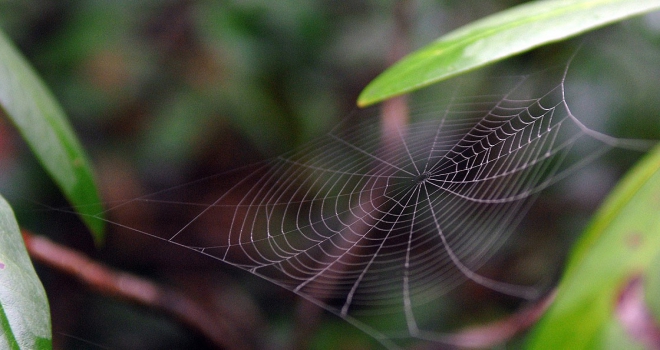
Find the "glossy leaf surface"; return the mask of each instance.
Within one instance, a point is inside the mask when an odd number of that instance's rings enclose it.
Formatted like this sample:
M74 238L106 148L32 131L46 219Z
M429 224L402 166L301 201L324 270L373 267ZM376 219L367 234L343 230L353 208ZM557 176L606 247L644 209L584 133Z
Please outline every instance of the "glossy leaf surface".
M549 43L555 42L637 15L660 9L660 0L550 0L526 3L489 16L448 33L429 45L410 54L378 76L363 90L358 99L358 106L365 107L392 97L413 91L437 82Z
M0 32L0 106L22 135L40 162L71 203L80 214L83 220L93 233L96 243L102 242L103 236L103 221L92 217L102 211L101 201L97 191L89 162L62 109L53 96L26 61L9 41L4 34Z

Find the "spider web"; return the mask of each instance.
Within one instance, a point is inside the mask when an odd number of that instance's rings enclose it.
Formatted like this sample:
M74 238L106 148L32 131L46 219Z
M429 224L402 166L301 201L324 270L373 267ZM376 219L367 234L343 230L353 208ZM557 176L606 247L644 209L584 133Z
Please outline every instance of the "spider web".
M505 94L464 97L457 93L441 108L419 109L412 113L418 120L397 131L392 140L382 139L376 110L368 110L349 117L324 137L296 151L242 170L240 179L220 197L203 202L185 202L168 198L167 192L131 200L168 205L177 210L189 210L192 218L170 233L141 232L191 249L249 271L312 301L362 329L388 347L397 347L396 339L411 338L444 341L444 337L424 315L426 307L463 283L470 281L501 293L529 300L539 297L542 290L535 286L520 286L484 276L479 271L510 237L539 193L614 147L646 149L649 143L614 138L589 129L570 113L564 94L567 65L554 74L559 83L532 98L539 75L514 78ZM211 221L218 229L214 232L197 232L202 223ZM387 327L374 320L385 316L400 320ZM127 204L122 203L107 210L111 214ZM576 147L589 157L573 156Z

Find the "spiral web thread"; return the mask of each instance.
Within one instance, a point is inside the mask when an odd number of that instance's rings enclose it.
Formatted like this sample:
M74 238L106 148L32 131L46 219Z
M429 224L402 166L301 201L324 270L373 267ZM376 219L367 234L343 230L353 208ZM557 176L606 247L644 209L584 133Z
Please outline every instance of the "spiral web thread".
M565 101L564 84L567 65L550 91L537 98L527 96L533 91L530 77L518 77L508 93L467 98L455 95L443 109L436 108L414 112L427 121L414 122L398 132L398 141L386 143L380 138L376 118L349 118L326 136L293 153L257 165L223 195L205 204L175 202L153 196L132 201L159 202L193 210L193 217L174 233L157 237L195 250L251 272L307 298L372 335L387 347L396 347L396 339L413 337L444 342L444 336L433 329L426 329L430 317L420 317L425 307L468 280L502 293L528 299L539 297L537 288L510 284L482 276L478 271L507 240L539 192L613 147L648 149L649 143L614 138L589 129L572 115ZM195 232L197 222L217 220L219 228L212 234ZM383 326L374 320L384 316L393 317L393 325ZM576 145L587 151L588 157L571 157ZM122 204L108 210L118 210Z

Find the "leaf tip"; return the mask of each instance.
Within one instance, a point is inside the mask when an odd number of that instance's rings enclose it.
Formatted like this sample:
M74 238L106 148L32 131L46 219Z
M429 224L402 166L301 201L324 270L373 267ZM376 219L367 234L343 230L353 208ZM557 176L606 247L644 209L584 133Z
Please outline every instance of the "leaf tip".
M84 223L91 233L94 243L96 247L103 247L105 240L105 224L103 220L99 218L95 217L85 217Z
M376 98L375 100L372 93L371 93L373 82L373 81L370 83L363 89L359 95L356 103L359 108L363 108L368 107L380 101Z

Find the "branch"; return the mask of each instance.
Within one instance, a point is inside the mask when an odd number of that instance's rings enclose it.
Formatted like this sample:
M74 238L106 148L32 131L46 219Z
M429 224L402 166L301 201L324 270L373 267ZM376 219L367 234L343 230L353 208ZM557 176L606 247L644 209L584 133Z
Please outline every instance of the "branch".
M28 251L33 260L37 261L75 278L82 283L103 294L112 296L163 312L173 317L186 326L204 336L216 346L226 349L248 349L253 347L239 333L225 317L209 313L196 302L181 293L128 273L114 270L91 259L76 251L58 244L44 237L23 230L23 237Z
M409 113L407 99L405 95L389 99L383 102L381 109L381 124L382 140L385 145L395 144L400 142L400 130L405 130L409 120ZM394 22L394 31L392 35L392 44L388 53L388 65L392 65L405 56L409 50L409 39L412 15L410 13L412 9L410 0L400 0L395 3L393 12Z
M546 297L523 309L503 319L484 325L466 328L448 336L447 341L452 345L464 348L493 348L511 339L515 336L525 331L535 324L545 312L554 300L556 293L555 289L546 296Z
M408 122L408 109L405 97L397 97L383 103L381 113L381 143L384 148L397 145L401 142L399 131L405 128ZM356 232L367 232L377 220L368 214L374 211L383 204L386 186L383 176L370 179L366 186L375 189L382 189L383 193L379 193L375 190L360 200L343 231ZM311 338L319 325L322 314L320 307L305 299L301 298L295 311L295 322L296 330L293 341L293 347L297 349L304 349L309 347ZM316 280L309 284L310 296L321 302L325 302L332 293L332 287L324 286L338 283L338 277L345 268L350 265L351 261L344 261L340 262L334 258L340 256L347 250L351 248L352 242L343 239L339 246L325 256L318 266L326 266L337 264L333 276L326 276L321 287ZM391 64L403 56L407 51L407 45L410 22L409 17L410 0L398 0L393 8L394 26L393 41L389 52L387 62ZM389 155L384 154L386 159Z

